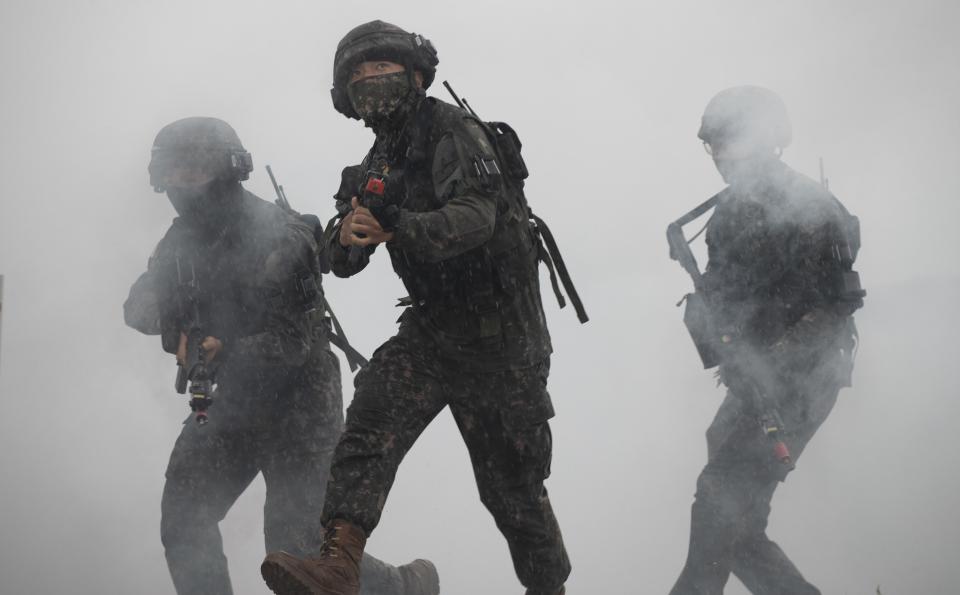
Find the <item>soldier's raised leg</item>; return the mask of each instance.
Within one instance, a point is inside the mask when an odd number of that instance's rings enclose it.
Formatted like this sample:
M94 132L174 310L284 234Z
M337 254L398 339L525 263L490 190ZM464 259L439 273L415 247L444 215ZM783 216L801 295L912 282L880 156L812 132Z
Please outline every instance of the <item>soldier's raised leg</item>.
M302 379L301 388L289 398L268 431L273 444L262 464L267 490L264 512L266 552L283 551L302 558L318 555L322 544L323 526L321 519L334 451L344 428L340 380L339 361L327 351L318 355L318 362L308 369L309 376ZM435 592L427 586L438 582L436 569L427 560L419 560L397 567L364 553L360 563L360 595L429 595Z
M362 574L373 570L371 560L361 564L366 538L377 526L400 462L423 430L445 405L440 385L425 352L405 338L399 336L391 339L376 352L370 362L356 377L354 398L347 412L346 428L335 451L321 521L326 530L321 548L322 566L313 560L304 560L285 552L268 555L262 566L262 573L270 588L279 593L312 592L331 595L358 590ZM435 571L423 560L405 566L412 576L404 576L407 593L439 593Z

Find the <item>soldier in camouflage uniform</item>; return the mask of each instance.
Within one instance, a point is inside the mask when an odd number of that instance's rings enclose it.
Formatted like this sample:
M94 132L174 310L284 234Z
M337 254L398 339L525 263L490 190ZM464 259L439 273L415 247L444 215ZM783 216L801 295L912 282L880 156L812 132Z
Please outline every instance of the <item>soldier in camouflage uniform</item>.
M496 154L485 130L468 112L424 95L435 74L436 52L428 40L377 20L354 28L339 44L335 58L333 99L338 112L364 121L377 138L359 168L347 168L338 198L342 219L328 231L332 270L344 278L362 271L378 244L384 244L409 294L397 334L376 351L369 365L357 376L355 398L348 409L346 429L336 450L323 518L328 533L319 559L303 560L283 552L269 555L262 566L263 577L276 593L356 594L357 559L369 534L376 528L401 460L433 418L448 405L468 448L482 501L507 541L516 572L529 594L560 594L571 567L543 481L549 476L552 444L548 420L555 414L546 388L551 345L539 292L537 248L525 210L507 193ZM387 205L371 210L357 199L381 184Z
M859 224L823 186L785 166L777 157L792 137L784 103L773 92L757 87L737 87L721 92L707 106L699 133L728 187L716 197L716 209L706 231L709 259L701 290L709 306L720 365L720 378L729 391L707 432L708 461L699 477L692 511L688 559L671 595L720 595L732 571L753 594L813 595L818 593L766 533L772 496L835 404L840 388L850 384L856 335L851 314L862 305L863 292L851 267L859 245ZM763 428L775 430L765 436L759 419L773 410Z
M143 333L161 335L163 348L183 363L188 347L182 303L185 277L197 282L206 360L216 371L215 399L206 426L187 420L171 454L162 500L161 536L174 586L179 594L220 595L232 593L218 523L259 472L263 473L267 489L263 518L266 550L284 549L307 555L319 551L320 516L332 453L343 427L339 361L330 350L326 326L318 319L320 275L314 230L299 217L246 191L239 182L247 178L253 164L232 127L214 118L189 118L169 124L157 135L149 171L156 191L165 191L178 214L148 263L148 270L136 281L124 306L125 323ZM418 561L397 569L366 555L363 561L363 594L435 594L436 573L429 561Z

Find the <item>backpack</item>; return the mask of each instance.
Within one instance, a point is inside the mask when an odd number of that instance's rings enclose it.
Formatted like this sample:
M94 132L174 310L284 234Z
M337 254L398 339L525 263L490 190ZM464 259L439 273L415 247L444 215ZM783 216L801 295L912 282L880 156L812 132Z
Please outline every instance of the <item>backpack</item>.
M546 265L554 293L561 309L566 306L566 300L560 287L561 283L574 308L581 323L586 323L589 319L581 300L574 286L554 236L545 221L533 213L523 190L525 179L530 175L521 153L522 144L515 130L504 122L482 120L467 102L459 98L447 81L442 82L459 107L468 112L486 133L503 168L500 173L506 187L506 192L529 222L529 227L537 248L539 261Z

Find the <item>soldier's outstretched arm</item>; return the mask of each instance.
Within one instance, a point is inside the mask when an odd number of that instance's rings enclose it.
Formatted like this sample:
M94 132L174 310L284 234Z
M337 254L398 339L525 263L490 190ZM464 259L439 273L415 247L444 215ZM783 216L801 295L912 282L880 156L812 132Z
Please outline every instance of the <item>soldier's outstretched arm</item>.
M148 270L141 275L132 286L123 307L124 311L124 321L126 325L144 334L151 335L161 334L161 299L159 295L157 280L154 272Z
M176 327L176 308L172 291L173 280L171 276L170 261L172 257L168 248L168 240L166 236L158 245L148 261L147 271L141 274L131 287L123 307L125 324L144 334L151 335L163 335L163 348L170 353L175 352L179 331Z

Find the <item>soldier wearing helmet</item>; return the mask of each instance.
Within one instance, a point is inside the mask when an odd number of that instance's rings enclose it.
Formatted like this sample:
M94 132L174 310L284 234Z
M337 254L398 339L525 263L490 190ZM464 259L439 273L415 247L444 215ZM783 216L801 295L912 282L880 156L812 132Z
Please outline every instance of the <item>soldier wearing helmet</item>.
M768 165L789 145L792 139L792 130L785 106L779 96L765 88L753 86L742 86L728 89L718 94L710 101L705 110L698 135L725 181L732 184L738 180L756 177Z
M698 479L692 511L688 557L671 595L720 595L731 572L753 593L819 594L766 533L771 498L835 404L840 389L850 384L857 335L852 316L865 295L851 267L859 246L859 223L825 187L782 164L779 156L792 139L791 126L782 99L767 89L745 85L720 92L707 105L698 134L728 187L711 200L717 205L706 229L709 261L697 291L708 305L710 323L701 336L712 337L713 352L718 354L720 378L728 392L706 434L709 457Z
M132 287L124 307L125 323L142 333L161 336L163 348L183 363L189 349L203 349L208 367L215 370L216 386L207 424L200 426L188 418L170 456L161 505L161 538L177 594L222 595L232 593L218 525L241 493L262 471L267 488L264 510L265 549L287 549L306 556L319 550L320 516L332 453L343 424L339 363L331 349L322 313L318 251L313 229L296 215L249 193L241 184L252 170L252 159L229 124L214 118L185 118L164 127L156 137L149 167L150 181L156 192L165 192L178 214L148 262L148 267ZM437 581L435 571L426 560L395 568L366 555L363 560L364 594L432 595L423 584ZM187 318L200 318L202 344L188 346ZM188 298L196 300L198 316L183 307Z
M554 412L546 387L551 346L541 302L537 272L537 245L528 223L529 215L502 172L505 166L485 126L467 111L424 95L434 78L438 55L429 40L387 23L373 20L350 31L338 45L334 62L332 98L335 108L347 117L359 119L376 134L375 143L359 166L347 167L337 196L340 219L328 232L332 271L342 278L363 270L377 247L383 244L407 290L398 333L376 351L369 365L357 376L355 397L348 410L346 429L336 450L323 518L327 532L320 558L306 561L283 551L268 555L261 569L269 586L278 593L356 594L357 560L371 531L375 530L399 465L422 431L448 405L469 451L481 499L508 543L515 571L530 595L561 594L571 567L543 481L549 476L552 443L548 421Z

